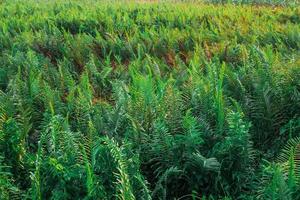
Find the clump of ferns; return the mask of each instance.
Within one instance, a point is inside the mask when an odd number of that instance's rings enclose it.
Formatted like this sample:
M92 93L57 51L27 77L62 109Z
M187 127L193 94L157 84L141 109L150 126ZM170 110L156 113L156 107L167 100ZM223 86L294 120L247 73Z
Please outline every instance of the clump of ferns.
M281 99L281 104L279 105L283 107L286 111L285 115L289 117L297 116L297 112L298 114L300 110L300 102L299 104L300 96L300 90L298 86L299 86L300 82L299 77L300 79L300 74L299 65L297 65L297 62L295 63L291 61L286 63L288 65L284 67L283 67L280 62L277 67L272 69L272 73L274 76L274 88L276 92Z
M33 195L37 195L35 199L41 199L48 195L49 196L53 196L59 194L63 195L62 191L66 189L65 198L74 192L74 196L80 195L73 190L76 188L69 188L67 183L73 183L78 182L81 178L77 174L84 170L82 166L78 164L77 158L79 157L78 134L71 132L67 120L58 115L51 117L49 122L42 131L38 145L38 149L36 154L35 169L31 177L32 179L32 189L28 192ZM76 186L77 190L81 186L82 188L82 183Z
M4 200L13 199L19 199L23 196L22 192L17 184L14 179L14 175L12 174L11 165L12 163L8 160L8 156L6 152L5 154L5 149L7 148L5 144L7 139L6 127L5 127L7 123L8 117L4 111L3 109L3 105L0 105L0 147L1 151L0 158L0 197L4 199Z
M199 180L195 181L192 174L199 170L199 174L206 173L201 170L217 171L219 163L215 158L204 158L199 152L200 148L203 144L202 136L199 129L197 120L192 116L189 110L184 117L182 124L184 132L173 135L170 133L165 122L159 119L154 122L154 130L151 135L143 135L143 143L140 148L141 154L142 168L146 176L154 189L152 195L154 197L162 196L165 198L170 195L180 197L181 193L177 193L179 186L184 194L189 194L193 188L201 187L201 183L205 184L207 182L199 176ZM172 185L169 184L175 181L181 184ZM193 185L196 181L200 184Z
M13 177L21 186L25 188L28 184L29 179L24 177L30 170L31 166L30 159L31 161L31 156L29 148L32 144L29 138L29 132L31 132L32 126L30 119L30 115L31 113L27 110L22 110L20 106L16 109L14 104L11 98L7 94L0 92L1 105L0 106L0 113L1 119L0 126L1 138L3 139L0 144L2 151L5 163L9 166L15 166L11 169L11 173ZM18 116L15 112L19 112Z
M170 128L175 134L176 125L178 125L179 121L182 116L182 111L184 107L179 89L177 89L176 80L172 76L168 77L163 77L160 72L161 69L157 66L157 63L152 63L156 66L153 69L148 66L138 72L136 71L131 73L132 84L129 84L128 91L128 102L127 111L130 116L136 119L140 119L146 122L140 125L147 131L151 131L151 123L156 119L160 119L164 118L167 122ZM142 110L145 115L143 116L139 115L135 116L135 109ZM145 63L149 64L148 61ZM145 126L147 123L147 127Z
M86 180L85 185L87 193L85 198L88 199L92 199L96 198L107 199L108 195L103 184L103 180L99 175L96 170L96 165L95 167L96 162L95 149L97 152L97 147L96 143L98 140L95 142L91 141L92 137L90 136L88 137L84 137L83 140L84 142L79 145L81 153L80 154L80 159L82 164L84 164L85 168L85 172Z
M7 94L11 95L11 100L14 104L14 112L18 119L20 119L24 125L26 125L30 132L28 126L31 122L33 127L39 126L40 120L42 117L42 112L37 111L43 111L44 107L43 102L42 90L43 74L40 69L39 65L45 64L43 59L39 57L32 51L28 51L24 56L22 65L19 66L15 73L14 78L12 78L9 84L7 90ZM25 118L27 121L27 126L24 120Z
M151 75L144 76L141 74L137 72L132 72L133 74L131 75L133 84L132 82L130 89L129 87L129 92L130 96L128 98L128 114L134 121L135 119L137 124L138 122L142 128L147 132L149 133L151 131L152 127L153 120L156 118L157 112L156 112L158 100L156 94L156 86L153 79L152 80ZM136 109L141 111L137 116L135 113Z
M1 199L6 200L14 199L16 200L20 199L24 197L23 191L20 190L18 186L15 182L11 173L10 170L11 167L5 164L4 163L4 157L0 156L0 195Z
M230 183L236 185L231 188L223 188L224 191L226 191L235 196L237 196L243 191L245 192L250 190L252 186L252 182L254 177L254 170L253 166L255 159L256 152L254 150L249 130L251 126L249 122L245 121L244 116L240 108L237 104L235 110L230 110L227 114L224 132L222 136L212 149L212 154L218 159L221 164L221 175L219 181L221 187L224 187L221 185Z
M117 199L144 199L142 198L150 199L150 193L146 181L141 173L139 169L139 159L136 154L134 154L130 147L130 143L124 142L121 146L113 139L107 137L103 137L98 139L93 148L92 158L95 168L95 173L99 175L102 179L104 187L109 194L113 194Z
M173 84L173 80L170 80L168 84L165 89L163 97L161 101L162 103L160 104L159 111L162 115L158 118L162 118L164 119L169 130L171 134L177 134L182 132L183 128L182 123L181 123L185 116L185 112L188 110L184 100L182 98L182 94L176 87L174 82Z
M230 45L226 45L224 51L220 56L220 60L225 62L228 64L233 65L231 66L238 68L236 67L242 66L246 64L249 56L245 45L237 44L234 44Z
M275 162L271 163L266 161L262 169L261 177L259 180L259 188L257 196L260 199L299 199L300 182L299 184L300 178L300 163L299 159L300 151L300 140L298 136L289 140L288 142Z
M72 128L76 130L80 131L84 133L87 128L88 128L88 124L86 119L90 119L93 113L93 88L91 84L90 85L90 80L88 75L85 71L81 76L78 84L73 86L68 94L66 98L67 104L66 104L68 111L70 115L70 123L72 124Z
M79 74L80 74L84 71L86 63L88 63L89 56L92 52L90 48L89 48L93 42L93 38L90 36L86 34L79 34L74 36L70 35L66 34L68 35L65 35L67 42L66 40L67 47L65 53L65 57L72 61L73 62L74 70Z
M93 86L94 90L94 96L100 100L110 100L112 91L112 83L115 78L116 78L114 72L113 74L113 69L111 66L111 62L109 57L108 57L102 62L96 59L94 55L90 55L90 59L88 63L86 65L86 70L90 79L91 85Z
M199 63L200 61L194 58L194 62L188 71L187 78L183 86L181 97L183 104L187 106L184 107L190 108L193 114L196 118L203 132L203 138L206 142L209 147L202 149L202 152L209 152L206 150L213 148L214 144L219 140L224 133L226 120L225 121L229 106L230 106L230 99L227 94L227 85L228 67L224 64L222 65L204 62L204 67L196 65L195 63Z
M253 139L255 146L258 146L262 143L271 143L276 146L273 139L274 133L279 134L280 127L287 123L288 117L289 115L287 111L289 108L290 103L284 99L286 95L282 90L282 85L279 84L286 78L278 79L280 74L276 72L275 74L273 69L278 63L278 54L268 47L263 50L255 46L249 46L249 53L251 58L248 60L246 65L236 71L235 69L227 70L226 88L227 94L234 98L238 101L246 115L252 122L251 132L256 135ZM273 154L275 152L269 152Z
M252 122L252 132L256 135L253 139L256 146L270 146L266 144L276 145L278 147L282 144L280 141L276 141L274 137L279 135L280 129L283 126L288 122L290 117L294 117L295 111L294 107L289 99L293 95L286 93L291 91L288 89L283 92L281 88L285 88L283 84L288 79L289 75L279 78L282 74L274 71L275 67L273 63L277 61L277 54L273 53L271 49L267 48L265 52L255 47L250 50L252 57L250 61L251 66L255 64L257 68L252 69L250 73L252 78L246 82L242 79L242 83L245 87L247 91L243 105L246 114ZM268 152L274 155L275 148Z
M40 53L45 57L49 59L52 64L56 65L60 59L62 59L65 50L64 41L63 35L57 27L52 24L50 24L42 31L35 33L35 41L33 45L32 45L34 50L38 53Z

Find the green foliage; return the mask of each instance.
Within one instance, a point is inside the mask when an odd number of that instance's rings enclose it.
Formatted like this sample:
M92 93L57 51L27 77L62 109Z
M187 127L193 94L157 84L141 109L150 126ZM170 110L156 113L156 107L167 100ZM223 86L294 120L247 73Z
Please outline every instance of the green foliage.
M262 199L299 199L299 193L300 185L299 183L300 179L299 168L300 164L299 157L299 147L300 141L298 136L296 138L289 140L287 144L283 149L281 153L278 157L278 160L274 163L267 163L263 165L263 169L260 182L261 181L260 185L261 189L259 190L258 197Z
M64 199L83 199L87 200L110 199L132 200L169 199L299 199L300 181L299 139L300 127L300 44L299 5L282 7L223 5L217 6L209 4L193 3L125 3L94 1L20 1L0 3L0 187L0 199ZM244 1L231 1L236 4L254 2Z

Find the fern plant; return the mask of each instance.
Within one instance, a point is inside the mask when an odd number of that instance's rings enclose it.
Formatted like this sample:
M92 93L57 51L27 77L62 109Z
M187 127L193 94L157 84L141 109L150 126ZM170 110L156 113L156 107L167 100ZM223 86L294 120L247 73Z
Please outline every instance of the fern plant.
M283 149L276 162L274 163L267 163L263 166L263 170L261 180L260 188L259 192L258 197L264 199L296 199L300 197L298 195L300 187L299 186L299 161L298 157L299 153L299 145L300 141L298 137L295 138L290 139Z

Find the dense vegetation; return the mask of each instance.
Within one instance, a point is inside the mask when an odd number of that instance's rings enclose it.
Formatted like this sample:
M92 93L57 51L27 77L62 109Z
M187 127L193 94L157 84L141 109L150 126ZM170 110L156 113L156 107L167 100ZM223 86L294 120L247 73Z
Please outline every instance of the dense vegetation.
M201 1L202 2L218 4L227 4L227 3L240 5L242 4L259 5L278 6L296 6L300 4L299 0L181 0L185 2L190 2L192 1L197 2ZM165 0L168 1L170 0Z
M20 1L16 3L10 1L0 4L0 199L124 199L216 199L300 199L300 7L219 6L195 4L123 4L86 1L85 3Z

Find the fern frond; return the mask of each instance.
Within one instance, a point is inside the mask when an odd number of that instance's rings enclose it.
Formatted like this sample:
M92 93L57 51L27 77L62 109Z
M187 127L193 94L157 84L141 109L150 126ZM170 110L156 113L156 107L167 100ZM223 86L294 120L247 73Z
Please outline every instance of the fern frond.
M117 164L117 168L118 172L116 173L117 179L116 185L117 184L118 191L116 195L117 199L124 200L131 199L129 200L134 200L135 198L133 194L132 188L127 170L128 168L127 163L122 151L122 147L119 147L115 141L113 139L105 138L104 141L108 147L111 153Z
M282 150L281 154L278 156L277 161L282 167L283 172L288 176L289 176L289 181L294 181L295 183L291 185L297 184L296 185L300 186L300 137L295 137L297 138L290 139L287 143Z

